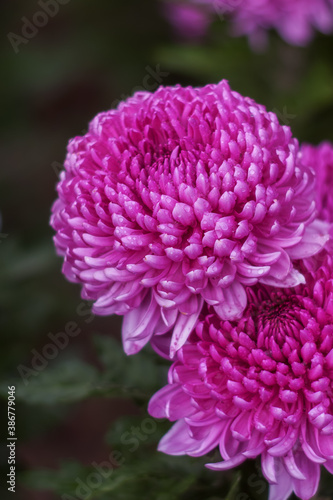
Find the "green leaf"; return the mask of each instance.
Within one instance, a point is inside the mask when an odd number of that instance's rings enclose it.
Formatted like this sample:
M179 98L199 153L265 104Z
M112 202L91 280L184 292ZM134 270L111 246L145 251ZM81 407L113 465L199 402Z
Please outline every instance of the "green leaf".
M42 490L59 492L70 492L75 491L75 478L85 474L87 468L84 468L81 464L74 462L68 462L63 464L59 470L43 469L35 470L23 473L19 476L21 481L26 487L38 490Z
M25 402L29 404L37 404L50 405L62 403L72 403L86 398L94 394L98 388L98 381L99 377L98 372L95 368L80 360L75 358L70 358L61 361L54 365L47 366L42 372L30 377L27 386L22 381L16 385L16 394L17 400Z
M99 356L105 368L103 382L107 390L107 384L111 382L110 390L112 394L113 390L112 383L119 383L123 388L123 396L130 395L139 400L146 402L152 395L157 390L167 382L167 370L170 364L160 358L151 350L148 347L136 356L127 356L124 352L121 344L113 338L108 336L95 335L94 340Z

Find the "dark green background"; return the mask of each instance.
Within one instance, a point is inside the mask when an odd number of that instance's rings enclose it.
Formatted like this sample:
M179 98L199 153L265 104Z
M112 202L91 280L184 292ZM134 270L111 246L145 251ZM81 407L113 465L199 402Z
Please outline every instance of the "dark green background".
M19 44L16 53L7 34L21 35L25 17L31 21L40 7L36 1L19 1L3 2L0 22L2 39L0 93L1 99L1 158L0 209L3 221L0 240L0 366L2 374L1 433L1 499L14 498L6 490L4 478L8 472L6 440L6 386L13 381L17 387L18 480L21 486L15 497L32 500L57 500L65 492L74 496L76 478L86 479L91 471L91 463L106 460L112 449L121 450L125 463L98 487L93 490L90 498L111 499L176 499L239 500L267 498L267 489L258 471L257 464L249 462L242 470L221 474L203 469L204 459L167 458L154 451L159 437L170 425L157 423L155 432L138 439L138 447L133 452L123 436L147 418L145 408L150 395L165 382L166 366L148 350L134 358L126 359L120 348L120 318L95 318L88 324L89 314L79 316L76 311L81 302L78 287L66 282L61 273L61 260L55 256L49 220L50 207L55 197L55 186L68 139L84 132L90 119L98 112L109 108L147 82L147 75L157 68L164 73L163 84L203 85L226 77L234 89L257 100L276 112L283 123L289 125L300 140L317 143L325 139L333 140L333 38L318 35L308 48L290 47L272 32L267 50L260 54L251 52L247 40L230 38L227 33L227 23L217 18L204 41L188 43L176 38L161 13L159 2L134 0L89 2L70 0L26 43ZM49 341L47 334L61 332L69 321L75 321L81 330L65 349L25 386L19 380L18 365L31 366L33 348L40 352ZM326 474L320 498L332 498L333 482ZM158 85L150 78L149 85Z

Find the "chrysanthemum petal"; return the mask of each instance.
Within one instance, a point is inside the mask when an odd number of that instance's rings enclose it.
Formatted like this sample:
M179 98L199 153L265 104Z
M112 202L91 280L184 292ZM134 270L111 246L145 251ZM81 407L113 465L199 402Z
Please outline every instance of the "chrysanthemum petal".
M318 464L311 462L303 453L299 453L301 454L296 455L296 461L298 462L298 466L304 475L306 479L302 480L297 479L293 479L293 487L295 494L303 500L308 500L312 498L315 494L318 488L320 477L320 468Z

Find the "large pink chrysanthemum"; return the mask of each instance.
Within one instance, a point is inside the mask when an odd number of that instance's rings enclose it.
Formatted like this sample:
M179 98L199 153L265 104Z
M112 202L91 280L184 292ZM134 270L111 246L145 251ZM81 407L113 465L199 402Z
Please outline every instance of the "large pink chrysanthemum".
M302 144L301 151L303 162L314 169L316 173L316 200L318 212L318 215L321 219L333 224L333 144L329 142L324 142L317 146L313 146L309 144Z
M255 45L260 44L265 37L266 31L272 28L276 29L287 42L297 45L305 45L312 39L314 28L324 33L330 33L333 29L333 0L199 0L189 0L185 1L167 3L168 9L168 16L172 22L176 17L177 12L181 13L181 17L177 19L174 23L178 30L191 34L198 32L198 27L204 27L210 14L217 14L221 17L229 17L233 23L235 34L240 35L248 35Z
M68 279L83 285L83 298L95 301L94 312L101 315L116 314L124 315L123 338L125 351L130 354L136 352L155 334L163 334L174 325L171 353L184 343L197 319L204 299L224 319L233 319L240 316L246 305L245 285L254 285L258 281L275 286L294 286L303 281L303 276L293 268L292 261L316 254L327 240L324 223L315 221L314 172L302 163L297 140L293 138L288 127L280 125L275 114L267 112L263 106L230 90L226 81L201 88L161 87L155 93L141 92L119 105L118 109L99 114L91 123L87 135L70 140L64 171L58 186L59 199L54 203L51 224L56 231L55 242L58 252L65 257L63 271Z
M332 257L327 254L320 269L306 275L308 283L292 289L278 290L260 285L248 290L249 303L242 319L237 322L224 322L211 310L197 322L195 332L177 354L177 360L169 371L169 385L158 392L151 400L148 411L156 418L164 417L177 422L160 442L159 449L167 454L201 456L218 446L224 461L206 465L213 470L226 470L238 465L247 459L261 456L263 474L270 481L270 500L286 500L293 489L302 500L307 500L315 494L319 480L321 463L333 474L333 270Z

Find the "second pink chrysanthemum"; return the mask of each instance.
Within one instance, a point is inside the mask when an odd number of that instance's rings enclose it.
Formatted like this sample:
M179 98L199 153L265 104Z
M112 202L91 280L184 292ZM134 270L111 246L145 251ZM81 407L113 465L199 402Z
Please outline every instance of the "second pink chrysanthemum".
M333 473L333 270L332 257L325 255L317 272L306 273L307 283L294 289L278 290L260 285L248 290L249 302L242 319L236 322L224 322L211 309L201 316L190 339L177 353L177 360L169 371L169 385L159 391L151 400L149 410L152 416L177 421L160 443L159 450L172 455L202 456L218 446L223 462L207 464L212 470L225 470L235 467L249 458L261 457L263 474L270 484L270 500L286 500L293 490L303 500L308 500L315 494L318 486L321 464Z

